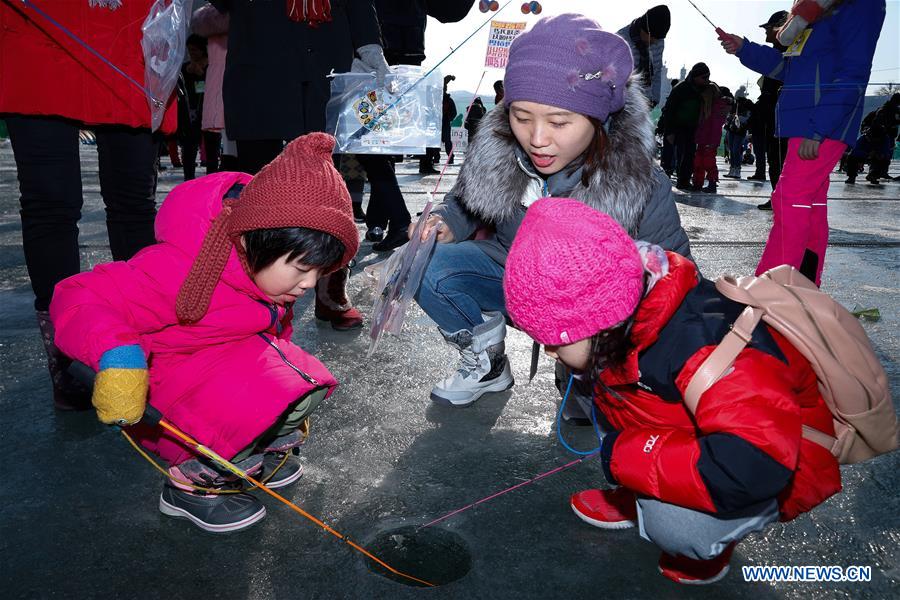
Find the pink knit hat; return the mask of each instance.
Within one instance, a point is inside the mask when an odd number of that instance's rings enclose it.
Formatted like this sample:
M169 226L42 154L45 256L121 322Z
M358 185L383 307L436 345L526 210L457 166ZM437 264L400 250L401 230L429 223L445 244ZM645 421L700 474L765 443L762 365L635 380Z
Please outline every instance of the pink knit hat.
M641 298L643 287L643 266L636 244L613 218L576 200L559 198L542 198L530 206L511 247L506 263L504 282L507 310L514 323L536 341L545 345L566 345L582 340L623 321L633 313Z

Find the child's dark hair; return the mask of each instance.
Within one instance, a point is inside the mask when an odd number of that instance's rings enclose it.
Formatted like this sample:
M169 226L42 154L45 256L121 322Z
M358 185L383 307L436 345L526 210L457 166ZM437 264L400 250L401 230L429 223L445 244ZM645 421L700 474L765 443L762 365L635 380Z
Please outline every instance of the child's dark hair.
M637 310L637 306L634 312L622 322L612 327L599 332L591 337L588 373L591 382L597 382L602 372L608 367L622 364L634 347L631 338L631 332ZM641 296L646 293L647 277L644 276L644 291Z
M291 261L300 258L305 265L323 268L330 271L338 265L345 251L345 245L333 235L319 230L299 227L290 228L260 229L245 232L243 236L247 261L252 273L257 273L274 263L278 259L287 254L287 260Z

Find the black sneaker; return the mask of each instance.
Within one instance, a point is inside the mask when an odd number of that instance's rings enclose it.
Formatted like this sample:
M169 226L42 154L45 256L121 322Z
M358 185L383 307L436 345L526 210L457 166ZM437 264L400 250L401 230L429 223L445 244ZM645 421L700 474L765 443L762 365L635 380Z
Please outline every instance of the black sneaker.
M159 510L165 515L189 520L204 531L215 533L223 533L237 531L250 526L264 518L266 513L264 505L255 497L246 493L208 494L198 491L187 491L177 488L170 483L166 483L159 500Z
M749 181L757 181L764 182L768 180L766 176L763 174L755 174L746 178Z
M771 201L768 201L764 203L757 205L758 210L769 211L773 211Z
M303 474L303 470L302 465L296 457L287 452L268 452L264 454L263 463L263 471L261 480L267 487L275 489L288 486L301 478Z
M389 231L382 241L373 244L372 249L377 252L383 252L390 251L404 244L409 241L407 227L400 227Z
M419 170L419 174L426 175L439 174L439 171L434 168L434 166L420 166Z

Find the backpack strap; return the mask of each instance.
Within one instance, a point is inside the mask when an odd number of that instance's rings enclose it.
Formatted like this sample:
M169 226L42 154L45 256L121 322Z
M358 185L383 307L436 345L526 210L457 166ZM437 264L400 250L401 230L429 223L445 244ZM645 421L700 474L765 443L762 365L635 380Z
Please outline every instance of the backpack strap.
M751 340L753 331L763 316L763 310L748 305L735 321L730 330L694 374L684 393L684 401L691 413L695 414L700 398L704 392L723 376L732 365L735 359Z
M691 414L695 414L702 394L721 378L733 364L737 357L750 341L754 330L761 320L764 313L763 309L747 306L735 321L730 331L696 371L684 393L684 402ZM802 425L802 437L821 446L833 453L839 442L836 438L809 426Z

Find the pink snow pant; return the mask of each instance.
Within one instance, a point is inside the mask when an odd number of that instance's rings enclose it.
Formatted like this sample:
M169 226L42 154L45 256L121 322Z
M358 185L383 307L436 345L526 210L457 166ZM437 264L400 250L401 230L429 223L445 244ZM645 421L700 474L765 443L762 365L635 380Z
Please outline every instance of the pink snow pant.
M827 217L827 193L829 185L829 176L842 155L847 144L827 138L821 142L817 158L813 160L803 160L797 155L802 138L790 138L782 174L771 197L774 220L766 245L756 271L757 275L782 264L788 264L799 270L808 250L817 260L815 278L816 285L820 285L829 231Z

